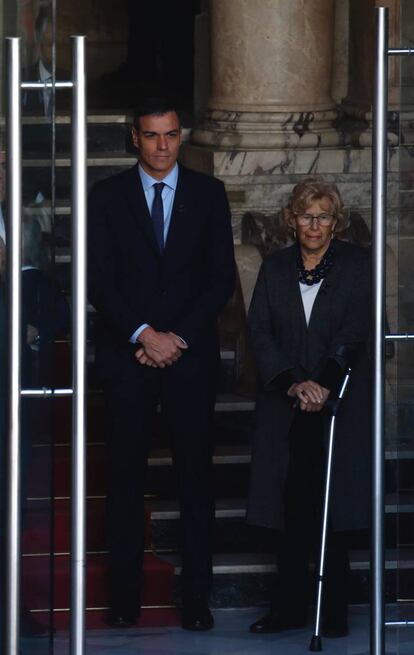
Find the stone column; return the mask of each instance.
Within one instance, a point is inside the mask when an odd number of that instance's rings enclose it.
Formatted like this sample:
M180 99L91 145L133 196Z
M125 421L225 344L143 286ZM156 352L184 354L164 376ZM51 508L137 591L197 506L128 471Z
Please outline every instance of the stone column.
M356 125L352 140L357 145L372 145L372 107L374 72L375 14L374 10L376 6L384 6L389 8L389 47L411 47L414 36L414 8L410 0L350 0L350 15L349 80L348 93L343 103L343 109L346 114L362 122ZM404 132L404 142L412 138L412 127L414 107L414 86L413 79L414 63L411 57L394 57L389 57L389 69L388 120L390 144L397 145L400 141L400 131Z
M332 88L332 96L336 103L340 104L347 93L348 89L349 55L349 0L335 0L335 31L333 61Z
M293 185L309 174L335 175L350 171L358 174L370 161L370 154L361 153L352 159L344 141L345 135L336 125L337 113L331 90L332 84L337 1L331 0L209 0L211 69L211 89L206 112L194 129L190 143L185 144L182 154L183 164L219 177L225 182L232 209L235 241L241 240L241 219L248 210L274 215L285 203Z
M212 85L208 111L203 122L193 133L193 143L205 146L219 146L239 149L252 148L310 147L337 144L339 135L331 125L336 116L331 90L334 19L334 0L313 0L309 2L302 0L259 0L253 3L249 0L210 0L211 74Z

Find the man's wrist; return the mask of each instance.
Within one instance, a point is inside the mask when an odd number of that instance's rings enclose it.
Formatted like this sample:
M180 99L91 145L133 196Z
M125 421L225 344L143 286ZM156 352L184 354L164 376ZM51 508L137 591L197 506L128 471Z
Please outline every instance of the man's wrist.
M156 335L156 331L150 326L146 326L140 333L137 338L137 343L141 343L141 344L145 345L145 342L150 338Z
M131 336L129 340L131 344L132 343L134 344L138 343L138 338L142 332L148 325L147 323L143 323L137 328Z

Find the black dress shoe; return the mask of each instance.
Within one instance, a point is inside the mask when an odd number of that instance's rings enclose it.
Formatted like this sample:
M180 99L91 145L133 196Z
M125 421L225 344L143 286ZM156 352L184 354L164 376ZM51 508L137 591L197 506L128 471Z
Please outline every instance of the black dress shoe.
M125 610L121 610L114 608L109 610L106 620L107 625L118 628L126 628L134 626L136 624L137 616L137 612L131 609Z
M212 629L214 625L214 620L206 600L193 599L192 601L188 600L184 601L182 609L182 628L186 630L199 631L206 631Z
M349 633L348 623L346 617L341 619L336 619L332 620L328 619L324 620L322 626L322 636L328 638L341 638L346 637Z
M299 612L297 616L288 615L283 615L277 611L271 610L270 612L250 626L250 632L257 634L270 634L280 632L284 630L296 629L306 626L306 620Z

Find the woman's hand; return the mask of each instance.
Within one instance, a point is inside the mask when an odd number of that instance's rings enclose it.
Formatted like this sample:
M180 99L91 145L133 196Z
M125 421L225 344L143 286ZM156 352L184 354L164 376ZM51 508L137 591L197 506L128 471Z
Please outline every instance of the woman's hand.
M287 392L289 397L296 397L299 402L299 406L302 411L313 412L321 411L329 395L330 391L312 380L308 380L298 383L294 383Z

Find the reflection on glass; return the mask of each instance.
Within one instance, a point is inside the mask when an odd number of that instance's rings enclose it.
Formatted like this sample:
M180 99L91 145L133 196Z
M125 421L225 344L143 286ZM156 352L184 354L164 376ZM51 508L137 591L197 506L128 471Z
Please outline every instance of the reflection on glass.
M396 564L390 567L389 580L389 600L393 602L387 608L387 619L399 621L414 621L414 583L412 565L412 549L414 545L413 519L414 465L414 435L412 430L414 415L414 341L406 341L395 344L395 354L391 366L389 402L389 420L386 437L387 503L388 509L386 517L388 557ZM412 191L413 187L414 161L412 154L411 108L414 97L414 57L401 57L394 65L400 89L399 106L395 114L398 118L398 172L391 176L392 189L396 191L397 201L390 212L388 228L388 245L394 255L389 267L391 278L395 278L395 300L390 331L398 333L414 333L414 310L413 257L414 233ZM407 653L414 651L414 633L412 628L397 628L388 630L388 652ZM401 46L411 47L414 34L414 15L412 2L401 0Z
M23 130L23 160L22 291L22 323L21 328L22 388L52 387L56 385L55 366L55 343L68 329L68 307L56 283L52 256L54 249L54 191L52 186L54 153L53 134L54 106L54 89L46 88L22 91ZM51 653L53 648L53 565L55 548L53 534L54 491L53 478L54 447L53 421L55 409L53 400L23 398L21 408L21 458L22 504L21 508L22 552L21 620L22 654ZM4 33L21 35L22 81L53 82L53 3L46 0L0 0ZM7 241L4 225L6 214L4 192L4 152L0 156L0 264ZM3 288L0 283L0 356L4 359L5 344L2 335L4 312ZM2 365L0 375L0 448L4 445L2 426L4 383L1 376L5 369ZM2 65L1 76L3 81L6 74ZM0 501L5 499L1 492Z
M24 73L24 77L27 81L44 82L42 83L52 82L52 25L51 8L48 6L40 6L34 25L34 42L29 65ZM52 89L48 88L36 90L29 90L23 93L23 113L38 116L52 117L53 107Z

